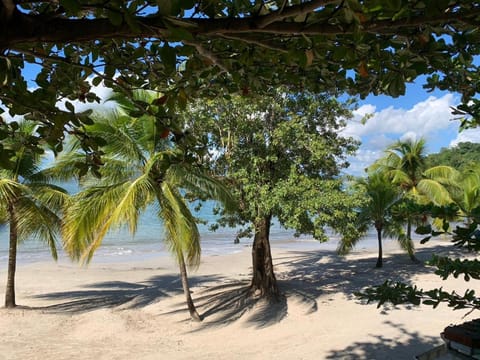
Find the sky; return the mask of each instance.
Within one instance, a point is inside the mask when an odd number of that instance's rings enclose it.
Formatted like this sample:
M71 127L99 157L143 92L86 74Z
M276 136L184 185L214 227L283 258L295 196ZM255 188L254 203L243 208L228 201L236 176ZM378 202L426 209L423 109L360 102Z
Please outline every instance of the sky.
M460 95L441 91L428 92L418 83L407 85L406 95L396 98L385 96L370 96L359 102L359 107L354 113L354 118L348 122L346 127L343 131L343 135L350 136L362 142L356 156L348 158L351 164L346 173L359 176L364 174L364 169L382 156L385 148L397 140L426 138L427 153L436 153L443 147L451 147L461 142L480 142L480 129L465 130L459 133L460 122L451 114L451 107L460 104ZM371 118L363 125L360 121L365 114L371 114Z

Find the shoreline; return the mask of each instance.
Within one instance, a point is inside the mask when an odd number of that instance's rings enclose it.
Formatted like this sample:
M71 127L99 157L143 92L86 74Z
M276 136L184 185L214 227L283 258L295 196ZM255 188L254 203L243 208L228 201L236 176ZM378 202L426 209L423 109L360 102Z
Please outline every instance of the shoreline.
M46 358L65 359L158 359L159 354L168 359L270 359L405 359L409 359L443 342L438 334L449 324L462 322L471 318L461 319L467 311L453 311L442 304L435 310L428 307L388 306L377 309L375 304L360 304L352 294L367 285L382 283L386 277L411 282L427 289L440 286L462 290L466 285L475 286L474 282L466 283L461 279L442 280L427 266L412 263L405 254L395 251L385 254L384 269L374 269L376 253L371 251L358 251L342 258L330 250L286 250L273 247L273 260L278 283L283 295L278 303L268 304L264 301L248 300L242 295L251 277L250 247L244 247L240 253L203 256L199 269L189 274L193 299L199 311L205 318L202 323L191 322L185 307L181 284L174 260L169 255L141 261L94 263L85 268L71 263L42 262L19 266L17 270L17 303L24 306L13 310L1 309L0 346L0 359L42 359ZM418 249L417 256L424 261L433 252L451 252L449 244L432 243ZM3 269L0 273L0 283L5 284L6 273ZM0 286L0 296L3 300L5 286Z
M122 239L116 242L112 240L100 246L93 257L92 262L110 263L137 262L171 255L161 241L139 241ZM298 238L284 235L271 238L271 249L284 250L297 250L314 251L318 250L335 251L338 243L338 238L331 239L325 242L320 242L310 237L305 236ZM202 240L202 256L220 256L242 252L244 248L251 248L253 239L244 239L238 244L234 244L232 239L211 241L207 236L207 240ZM54 261L45 245L38 241L20 244L17 254L17 264L21 266L38 263ZM358 246L351 253L376 253L377 239L369 236L359 242ZM384 239L383 246L386 253L401 250L395 239ZM5 270L8 259L8 250L0 250L0 270ZM59 245L58 249L59 262L69 262L69 257Z

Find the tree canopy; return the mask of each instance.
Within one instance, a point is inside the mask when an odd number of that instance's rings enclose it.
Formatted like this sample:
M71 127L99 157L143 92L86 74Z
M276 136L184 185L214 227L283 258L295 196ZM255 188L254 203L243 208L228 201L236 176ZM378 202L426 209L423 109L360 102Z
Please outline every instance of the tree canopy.
M346 138L339 135L351 113L351 102L342 103L335 99L321 94L313 94L309 92L291 93L278 89L254 100L237 95L228 100L221 98L214 101L204 101L196 103L189 112L183 114L186 129L198 142L197 147L206 149L202 160L214 174L225 179L234 195L239 199L239 210L233 214L225 214L218 220L221 225L244 225L243 234L254 235L252 250L254 275L252 281L252 291L275 296L277 292L273 269L269 241L271 220L275 217L282 226L295 230L299 234L310 234L320 240L327 240L324 229L327 225L343 231L356 231L351 225L354 214L352 209L360 205L361 199L343 191L340 172L349 165L345 158L355 151L358 144L351 138Z
M12 115L26 115L40 124L37 135L27 141L35 149L39 143L46 142L56 151L60 151L65 131L78 136L86 150L95 153L99 145L86 134L83 125L91 123L89 112L78 112L72 100L90 102L99 101L91 86L101 84L129 96L135 88L155 89L160 92L156 106L152 107L140 102L136 103L140 111L154 114L160 122L169 122L177 106L184 106L190 99L202 96L216 96L231 92L251 93L282 84L319 92L349 92L365 96L371 93L398 96L405 92L405 84L425 74L425 86L429 89L439 88L461 92L465 105L478 91L478 72L473 58L480 53L478 27L480 16L480 3L468 0L341 0L279 1L210 0L122 1L79 0L40 1L2 0L0 4L0 84L0 100ZM11 135L16 128L1 121L0 139Z
M478 163L480 158L480 144L468 142L463 142L451 148L442 148L439 153L429 154L425 160L427 166L447 165L461 171L469 167L470 165Z

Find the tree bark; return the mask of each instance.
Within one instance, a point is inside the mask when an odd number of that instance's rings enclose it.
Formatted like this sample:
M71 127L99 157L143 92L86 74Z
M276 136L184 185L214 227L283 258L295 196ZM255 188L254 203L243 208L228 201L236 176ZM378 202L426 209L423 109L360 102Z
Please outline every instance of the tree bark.
M377 260L376 265L377 268L381 268L383 265L383 257L382 238L382 230L381 226L376 228L377 232L378 248L378 256Z
M186 298L187 305L190 315L193 320L198 322L203 321L201 317L198 313L195 306L191 296L188 280L186 267L184 259L183 254L180 254L179 259L179 265L180 271L183 290Z
M253 271L253 276L251 284L251 289L252 293L271 298L275 298L279 296L279 292L274 272L269 239L271 215L260 218L255 223L255 235L252 249Z
M5 298L5 308L13 308L16 306L15 293L15 280L16 266L17 248L18 228L17 230L18 223L16 218L15 209L14 205L8 205L9 219L9 225L10 229L9 236L9 256L8 260L7 281L6 291Z
M407 220L407 240L412 241L411 235L412 231L412 225L410 217L408 217ZM415 257L414 250L413 248L412 250L408 252L408 254L410 258L413 262L418 262L418 259Z

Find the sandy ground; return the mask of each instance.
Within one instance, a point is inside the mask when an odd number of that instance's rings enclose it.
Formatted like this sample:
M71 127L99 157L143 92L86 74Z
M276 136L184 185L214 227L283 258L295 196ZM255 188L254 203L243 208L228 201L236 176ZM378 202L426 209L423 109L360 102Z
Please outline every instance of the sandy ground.
M87 269L65 261L20 265L17 270L17 302L20 306L14 310L0 309L0 359L286 359L409 359L443 342L438 334L447 326L472 319L476 314L465 316L467 311L453 311L444 305L435 310L428 307L389 306L380 308L359 303L352 293L370 284L381 284L386 278L414 283L423 288L442 287L463 292L467 285L475 287L475 282L466 283L460 279L441 280L428 266L411 262L405 254L387 252L383 269L374 269L376 254L364 251L342 258L329 251L274 251L274 262L278 281L284 297L276 304L246 298L244 294L250 275L250 249L246 248L241 253L219 256L205 256L199 269L190 276L194 300L205 319L201 324L189 320L175 262L167 257L136 263L92 263ZM432 253L449 253L452 248L437 244L419 250L418 257L427 260ZM0 298L3 303L6 273L4 269L0 273Z

